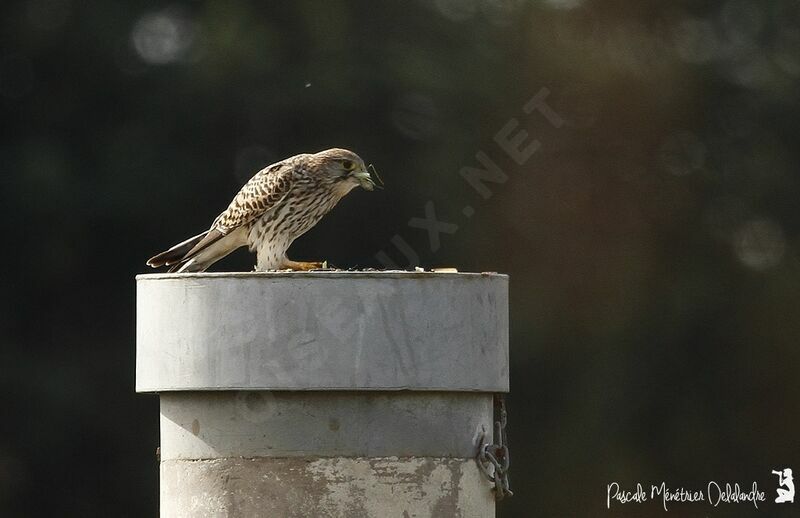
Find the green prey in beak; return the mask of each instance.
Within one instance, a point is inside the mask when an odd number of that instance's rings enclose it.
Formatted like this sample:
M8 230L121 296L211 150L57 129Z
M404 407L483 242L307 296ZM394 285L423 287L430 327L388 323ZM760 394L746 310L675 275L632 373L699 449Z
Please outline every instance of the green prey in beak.
M384 183L378 174L374 165L370 164L366 169L353 174L353 176L359 180L360 186L366 190L371 191L377 188L382 190ZM370 171L374 174L379 183L376 183L371 176Z

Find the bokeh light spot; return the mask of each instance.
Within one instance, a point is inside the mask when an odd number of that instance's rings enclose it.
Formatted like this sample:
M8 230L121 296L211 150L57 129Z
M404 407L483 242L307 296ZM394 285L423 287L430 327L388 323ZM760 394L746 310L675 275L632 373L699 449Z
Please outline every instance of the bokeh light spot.
M783 232L778 224L768 219L754 219L745 223L737 230L734 243L735 253L739 261L746 266L755 270L765 270L779 264L784 254L785 242Z
M183 13L175 8L161 11L147 13L138 19L132 30L131 39L134 48L141 59L150 64L165 64L181 60L187 56L195 40L196 30L195 24Z

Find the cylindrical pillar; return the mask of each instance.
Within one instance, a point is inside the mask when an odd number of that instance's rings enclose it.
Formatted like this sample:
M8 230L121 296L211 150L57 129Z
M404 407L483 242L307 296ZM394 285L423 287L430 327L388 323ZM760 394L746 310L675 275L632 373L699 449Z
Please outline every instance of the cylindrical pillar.
M137 278L137 391L160 393L161 419L161 515L172 517L376 517L397 516L436 517L494 517L494 494L475 461L481 433L492 434L492 393L508 391L508 277L496 274L380 272L312 272L308 273L223 273L142 275Z

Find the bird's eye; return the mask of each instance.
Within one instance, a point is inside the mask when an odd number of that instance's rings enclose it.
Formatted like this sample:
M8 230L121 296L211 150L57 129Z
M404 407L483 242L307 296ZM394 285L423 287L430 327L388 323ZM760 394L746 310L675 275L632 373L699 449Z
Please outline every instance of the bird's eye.
M355 165L353 161L344 159L341 163L343 168L347 171L352 171L355 167Z

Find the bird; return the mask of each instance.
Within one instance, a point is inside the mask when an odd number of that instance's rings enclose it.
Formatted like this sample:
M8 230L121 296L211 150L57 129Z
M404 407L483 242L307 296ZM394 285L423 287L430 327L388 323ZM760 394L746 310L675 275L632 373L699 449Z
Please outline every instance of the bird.
M298 154L268 166L256 173L239 191L225 210L215 218L209 229L179 243L149 259L146 264L154 268L169 266L169 272L186 273L203 271L238 248L245 246L256 255L255 271L282 270L288 269L304 271L321 268L323 262L299 262L288 259L286 253L293 241L310 229L346 195L357 186L372 192L376 185L362 159L355 153L347 149L333 148L311 154Z

